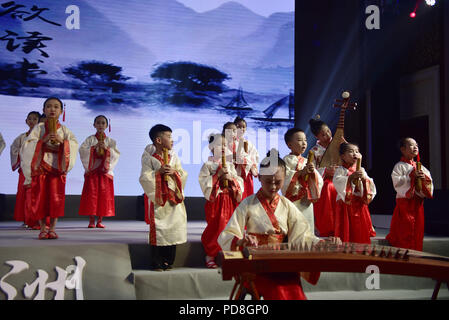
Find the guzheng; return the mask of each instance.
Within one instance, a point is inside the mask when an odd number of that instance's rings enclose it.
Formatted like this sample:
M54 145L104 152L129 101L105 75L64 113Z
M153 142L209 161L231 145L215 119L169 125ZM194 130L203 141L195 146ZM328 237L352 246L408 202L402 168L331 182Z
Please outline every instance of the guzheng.
M294 272L346 272L365 273L368 265L377 265L381 274L389 274L431 278L441 282L449 282L449 257L441 256L423 252L387 246L350 243L345 243L338 245L325 242L311 248L298 246L286 243L245 248L242 252L238 251L223 251L222 276L223 280L230 280L235 276L243 274Z

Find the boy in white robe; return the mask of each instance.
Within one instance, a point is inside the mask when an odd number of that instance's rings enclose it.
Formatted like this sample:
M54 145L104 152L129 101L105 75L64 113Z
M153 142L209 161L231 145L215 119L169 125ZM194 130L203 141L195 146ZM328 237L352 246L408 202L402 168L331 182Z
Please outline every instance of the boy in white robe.
M145 151L142 157L142 167L139 181L143 188L148 199L149 215L148 220L150 227L149 237L152 253L152 268L159 271L171 269L175 259L176 251L176 245L187 242L187 217L184 202L184 189L187 177L187 172L182 169L180 160L174 152L171 152L173 145L173 141L171 135L172 130L168 127L159 123L150 129L150 137L154 145L154 149L146 147L146 150L155 150L152 154ZM168 159L164 159L164 148L168 154Z
M301 156L305 151L307 147L307 139L303 130L296 128L290 128L285 134L284 139L291 152L290 154L284 157L287 170L285 182L282 191L283 195L293 202L306 218L310 225L312 231L314 232L315 228L314 219L314 202L318 201L323 184L323 180L320 174L315 168L313 161L308 163L306 158Z

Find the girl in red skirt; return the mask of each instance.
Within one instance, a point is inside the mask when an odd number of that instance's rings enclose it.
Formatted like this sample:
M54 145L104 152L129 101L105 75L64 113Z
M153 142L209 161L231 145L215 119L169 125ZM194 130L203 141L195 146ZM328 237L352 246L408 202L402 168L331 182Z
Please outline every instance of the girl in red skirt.
M20 153L22 170L25 177L24 185L31 188L30 193L30 210L34 219L39 221L40 227L39 239L57 239L58 236L55 232L55 228L58 218L64 216L66 175L74 166L78 149L78 143L72 132L66 127L60 124L58 120L63 111L63 104L58 98L50 97L44 103L43 111L46 116L46 121L35 126L24 142ZM48 216L50 220L49 230L47 232L45 220Z
M236 161L235 166L237 172L244 182L244 191L242 196L242 200L254 193L254 184L253 177L258 177L258 171L257 167L259 162L259 156L257 150L252 142L244 138L245 133L247 128L247 122L242 118L236 116L234 123L237 128L236 155Z
M204 195L206 199L205 210L207 225L203 233L201 238L206 255L206 266L209 268L218 268L215 259L221 249L217 241L219 234L222 232L237 206L241 201L243 190L243 181L236 171L232 161L232 154L226 147L225 138L220 134L214 134L209 139L209 148L212 152L213 156L209 157L208 161L204 163L200 171L199 178L199 182ZM228 151L225 155L226 166L222 164L222 154L223 148Z
M105 131L108 127L108 119L103 115L99 115L94 120L94 127L97 131L95 135L91 135L84 141L79 150L82 163L85 169L85 179L80 202L79 215L90 216L88 228L106 228L102 223L103 217L108 217L115 216L114 188L113 183L113 171L118 161L120 154L116 145L116 141L105 135ZM95 216L97 216L97 222L95 225Z
M344 242L371 243L370 237L374 237L376 234L372 225L368 204L372 201L376 193L376 190L373 179L367 176L365 170L361 167L357 171L357 160L362 157L360 153L357 145L344 142L340 146L339 152L342 160L342 165L336 169L334 174L333 183L337 192L335 216L335 237L339 237Z
M18 169L19 176L14 213L14 220L23 222L24 227L30 226L29 227L37 230L41 228L40 227L37 221L32 219L31 215L26 208L26 190L23 183L25 179L21 167L21 159L19 153L24 141L28 136L36 124L37 125L39 123L40 113L36 111L31 111L27 116L25 121L29 128L27 132L21 134L15 139L10 147L11 168L14 171Z
M422 165L420 169L414 160L419 154L419 148L417 142L413 139L409 137L401 140L400 145L400 149L402 156L400 160L394 167L391 175L394 188L397 193L396 198L396 206L394 210L389 234L386 237L390 244L397 247L405 248L422 251L423 247L424 229L424 198L433 198L433 181L429 170ZM420 179L420 185L416 182Z

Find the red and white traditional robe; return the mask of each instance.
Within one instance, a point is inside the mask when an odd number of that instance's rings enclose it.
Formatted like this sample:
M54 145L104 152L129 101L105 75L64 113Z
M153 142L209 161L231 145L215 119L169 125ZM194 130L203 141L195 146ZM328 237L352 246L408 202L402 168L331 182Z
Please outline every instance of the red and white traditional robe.
M206 255L212 257L216 257L221 250L219 245L217 239L220 234L225 227L236 207L241 200L243 191L243 179L237 173L234 166L231 161L226 162L226 166L230 175L232 176L232 180L228 180L228 188L225 188L218 178L218 173L222 167L221 159L219 160L209 157L208 161L203 164L199 174L199 184L206 199L205 210L205 216L207 224L201 238Z
M26 189L24 185L25 178L22 171L20 167L20 157L19 153L25 139L28 135L28 131L27 133L23 133L16 137L10 147L10 151L11 167L13 171L18 169L19 177L17 189L16 200L14 210L14 220L23 222L31 227L37 224L37 221L32 220L29 213L27 217L26 203L27 205Z
M315 228L318 230L320 236L325 237L334 235L335 212L337 193L333 184L333 175L329 175L327 168L318 168L319 163L320 163L326 149L318 143L310 150L314 152L315 165L318 171L321 175L323 179L323 185L321 191L319 200L313 204Z
M319 173L315 168L314 173L308 175L307 182L303 176L299 176L299 171L303 169L307 163L307 159L303 157L290 154L284 157L287 169L285 181L282 190L283 195L288 199L293 202L309 223L313 232L315 231L314 216L314 210L313 212L314 203L320 198L320 194L323 183L323 179Z
M3 151L6 146L6 144L0 132L0 155L1 155Z
M257 173L257 169L259 162L259 158L257 150L253 144L249 140L245 140L242 138L236 142L235 153L236 151L236 158L235 167L238 174L243 179L244 183L244 187L243 191L242 198L243 199L250 195L254 194L254 188L253 173ZM248 142L247 143L247 151L245 151L244 145L244 141Z
M143 196L144 202L144 219L147 224L150 224L149 217L149 201L147 196L144 192L144 198ZM151 156L155 151L156 149L154 145L152 144L148 144L145 149L142 158L143 156L147 157Z
M391 222L390 231L386 238L392 246L422 251L424 234L424 205L423 207L424 198L433 198L433 183L431 175L428 169L423 166L421 168L426 178L421 182L422 190L417 190L415 177L416 163L412 160L408 160L402 157L400 162L395 165L391 174L393 185L397 193L396 198L396 206L394 210Z
M170 246L187 242L187 217L184 202L184 189L187 178L187 173L181 166L181 162L173 150L169 151L169 155L168 164L176 171L174 176L168 176L168 182L158 171L164 163L163 158L155 152L155 148L150 148L147 146L142 156L142 165L141 174L139 180L148 199L148 215L145 220L149 226L149 241L151 245L158 246Z
M373 179L365 175L365 183L360 182L356 184L350 183L348 177L356 170L356 164L350 167L341 166L336 169L334 174L333 183L337 192L335 219L335 230L334 235L339 238L344 242L367 243L371 243L370 237L374 237L376 234L372 224L368 204L372 201L376 194L376 188Z
M225 251L233 250L238 250L236 244L238 240L243 239L246 233L257 237L259 245L271 243L281 243L286 235L288 238L288 243L310 247L321 240L314 235L309 224L305 218L292 202L283 196L277 195L271 203L265 198L260 189L257 193L244 199L236 209L223 232L219 236L218 241L220 245ZM306 297L302 289L300 277L300 273L268 273L258 274L255 280L255 285L258 292L265 300L305 300ZM320 276L320 272L302 273L304 278L312 284L316 284Z
M105 137L104 142L106 147L104 151L103 155L98 155L95 147L98 143L98 133L88 137L79 148L80 158L85 170L84 178L85 178L80 202L79 215L95 215L99 217L106 217L115 216L114 187L113 183L114 169L119 159L120 153L116 145L116 141L109 137Z
M66 127L58 122L56 132L63 140L62 144L52 145L50 141L44 144L43 140L49 133L47 122L36 125L28 136L24 141L20 152L21 164L21 168L25 177L24 185L27 186L31 185L30 205L32 214L35 220L40 220L46 217L56 218L64 216L66 175L74 166L78 149L78 143L72 132Z

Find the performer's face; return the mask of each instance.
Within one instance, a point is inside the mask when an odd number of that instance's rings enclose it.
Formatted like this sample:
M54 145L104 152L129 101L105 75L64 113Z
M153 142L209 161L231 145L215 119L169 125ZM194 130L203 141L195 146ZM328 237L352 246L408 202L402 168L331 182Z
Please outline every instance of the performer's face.
M285 169L279 166L278 165L276 173L273 175L259 175L259 180L261 184L261 188L263 193L266 198L272 200L276 195L284 184L285 176Z
M343 155L341 155L341 159L344 160L342 161L348 165L352 165L356 162L358 158L361 158L361 155L357 146L355 145L349 145L348 149L345 151Z
M296 155L300 155L304 153L307 147L307 141L306 136L304 132L297 132L295 133L294 133L289 142L287 145L291 149L292 153Z
M241 121L236 124L237 130L237 134L238 138L244 137L242 136L245 134L247 126L245 122L243 121Z
M328 144L331 140L332 136L332 132L331 131L327 125L323 125L321 130L316 137L320 142L324 144Z
M62 112L62 107L59 101L55 99L50 99L50 100L46 102L44 107L43 111L47 118L56 118L58 119Z
M26 123L29 127L31 130L38 122L39 124L39 117L35 114L31 114L27 116Z
M103 117L98 117L95 121L94 126L97 130L97 132L104 132L108 126L107 120Z
M169 131L164 131L166 132L162 132L157 139L159 142L162 148L166 148L169 150L171 150L173 146L173 144L172 133Z
M412 159L417 156L419 152L419 148L417 142L413 139L410 138L406 140L405 146L401 147L400 149L404 157L409 158L407 159Z
M231 125L230 125L224 130L226 140L230 142L235 141L237 137L237 126L233 124Z

